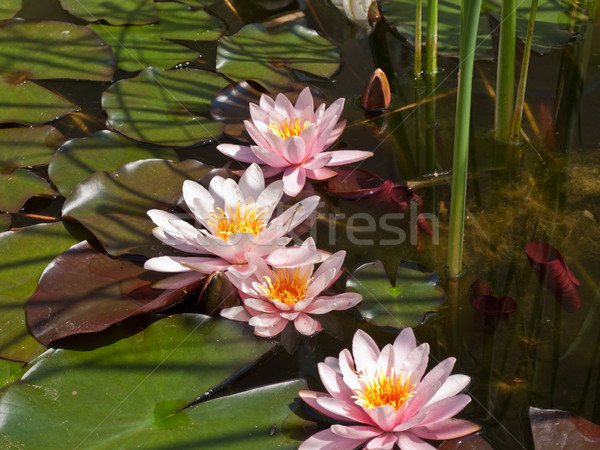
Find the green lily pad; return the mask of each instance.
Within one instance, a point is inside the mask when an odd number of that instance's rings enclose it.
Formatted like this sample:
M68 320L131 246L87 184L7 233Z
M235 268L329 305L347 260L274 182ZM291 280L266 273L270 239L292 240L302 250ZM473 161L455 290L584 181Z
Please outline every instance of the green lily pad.
M127 163L140 160L161 158L175 161L179 159L172 149L144 147L111 131L103 130L85 138L70 140L59 148L51 160L48 169L50 178L63 196L67 197L78 183L94 172L115 170Z
M152 67L142 71L136 78L120 80L105 91L102 98L102 106L106 110L111 127L128 137L138 141L167 146L188 146L215 139L222 133L224 125L209 118L210 103L215 93L227 85L227 81L218 74L196 69L187 69L164 71Z
M90 22L96 22L100 20L105 20L109 23L115 25L134 24L141 25L156 22L158 19L154 2L151 0L129 0L125 1L119 0L59 0L63 8L73 15Z
M0 212L0 232L3 232L9 230L11 226L12 220L11 215L8 213Z
M75 106L59 96L44 88L32 82L27 81L16 84L8 83L0 76L0 97L2 100L2 108L0 108L0 123L14 122L29 125L40 125L69 113L78 110Z
M160 21L159 27L161 36L166 39L193 40L209 41L216 40L221 36L221 29L219 23L211 16L203 10L193 10L188 6L180 3L168 2L156 4Z
M363 300L358 306L363 316L380 326L389 326L398 328L415 327L422 323L424 315L428 312L437 310L444 300L445 296L438 275L414 263L402 262L397 269L395 286L391 285L390 280L382 262L378 261L365 264L354 271L348 279L346 286L348 290L362 294Z
M180 2L196 8L202 8L212 4L215 3L214 0L183 0Z
M8 19L12 17L21 9L22 5L22 0L0 0L0 20L4 20Z
M179 410L199 396L245 369L273 346L269 341L255 339L242 324L201 315L183 314L159 320L135 335L123 338L111 345L88 351L58 350L52 352L31 367L18 382L9 387L0 401L4 417L0 430L0 446L5 447L7 443L18 444L25 448L34 448L42 441L46 448L181 448L185 446L206 449L220 440L244 443L269 442L269 430L273 423L281 424L290 412L289 406L305 384L301 382L288 383L266 389L213 400L189 409ZM110 335L122 338L125 330L116 327ZM203 440L208 446L192 445ZM253 409L245 408L251 400ZM262 408L262 396L267 407ZM267 448L259 444L256 448Z
M37 128L10 128L0 130L0 172L7 172L19 167L27 167L47 164L57 149L65 140L64 136L52 126L44 126Z
M255 80L270 90L275 91L289 89L293 83L288 74L288 69L303 71L324 78L328 78L335 74L340 65L339 52L331 42L320 36L315 31L301 25L287 23L282 25L268 29L260 24L253 24L247 25L233 35L224 37L220 40L217 52L217 70L236 81L247 79Z
M113 48L119 68L128 71L137 71L151 66L168 69L182 62L192 61L200 56L199 52L162 38L159 24L140 26L114 26L99 24L92 24L87 26L98 33Z
M461 0L449 0L438 3L438 53L447 56L458 57L460 44L460 20ZM415 13L414 2L407 0L386 0L381 7L382 15L388 23L407 39L414 44L415 40ZM476 49L476 59L491 59L493 55L493 48L490 33L491 32L487 16L482 14L479 22ZM426 33L427 2L423 2L422 13L422 28L423 44Z
M9 173L0 173L0 210L8 212L18 212L29 198L37 195L50 196L54 196L58 194L49 184L46 180L33 173L28 170L19 168Z
M64 22L51 21L33 22L14 21L0 28L0 40L3 44L0 48L0 73L14 82L30 79L76 79L100 81L107 81L112 79L116 64L112 50L99 36L87 27Z
M14 377L20 372L23 366L23 363L14 361L4 360L0 360L0 389L13 382Z
M60 222L34 225L21 230L0 233L0 295L0 304L2 311L0 318L0 357L14 360L27 362L42 353L46 348L37 342L31 335L26 327L25 307L26 301L35 291L38 280L46 266L58 255L78 242Z
M113 172L96 172L77 185L63 205L63 215L75 218L90 230L97 237L108 252L114 256L129 252L150 256L154 256L159 249L158 242L152 235L152 230L155 226L147 215L147 211L154 208L167 209L177 204L181 198L183 181L187 179L197 180L210 171L210 167L194 160L175 162L154 159L128 163Z

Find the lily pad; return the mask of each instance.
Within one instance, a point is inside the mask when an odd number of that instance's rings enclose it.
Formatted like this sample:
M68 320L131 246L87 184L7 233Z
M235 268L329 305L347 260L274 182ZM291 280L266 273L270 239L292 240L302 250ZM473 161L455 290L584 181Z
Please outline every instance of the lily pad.
M63 205L63 215L73 217L83 224L97 237L108 252L114 256L129 252L150 256L155 256L160 247L152 234L154 225L146 213L149 209L158 208L167 209L177 204L181 198L183 181L187 179L197 180L210 171L210 167L193 160L178 162L154 159L129 163L112 172L97 172L82 181L72 192Z
M196 8L202 8L210 5L214 3L214 0L183 0L180 2Z
M115 26L99 24L92 24L87 26L100 35L106 42L110 44L115 54L119 68L128 71L138 71L150 66L162 68L170 68L182 62L192 61L201 56L198 52L173 42L163 39L161 35L161 30L158 24L139 26Z
M14 16L21 9L22 5L22 0L0 0L0 20L5 20L10 18Z
M19 167L26 167L47 164L57 149L65 140L64 136L52 126L44 126L37 128L10 128L0 130L0 172L7 172Z
M33 173L28 170L19 168L9 173L0 173L0 211L13 212L18 212L29 198L37 195L50 196L54 196L58 194L49 184L46 180Z
M52 21L31 22L15 21L0 28L0 41L4 43L0 48L0 72L6 79L23 81L29 79L76 79L100 81L107 81L112 79L116 64L112 50L99 36L87 27L64 22Z
M3 419L0 429L0 445L18 444L25 448L33 448L41 442L48 448L102 447L107 448L180 448L185 447L208 448L221 441L235 444L226 448L271 448L286 443L291 449L290 441L281 435L269 437L269 430L273 424L280 425L291 412L290 406L305 383L296 381L213 400L188 409L180 410L196 398L244 370L272 347L271 343L256 338L241 324L200 315L176 315L157 321L142 331L108 346L89 351L56 350L32 366L20 381L9 387L0 401ZM117 327L111 334L116 337L124 332Z
M203 10L194 10L188 6L180 3L170 2L156 3L160 20L159 28L161 36L166 39L172 39L202 41L208 41L217 40L221 34L221 29L218 21Z
M598 449L600 446L600 426L573 414L565 411L550 409L541 409L530 407L529 414L533 436L535 450L565 450L569 449L588 450Z
M226 80L218 74L196 69L188 69L165 71L149 67L134 78L121 80L106 90L102 98L102 106L106 110L111 127L128 137L140 141L159 145L184 147L215 139L222 133L224 124L212 120L209 115L209 107L214 94L228 84Z
M8 213L0 212L0 232L3 232L9 230L11 226L12 220L11 215Z
M40 125L69 113L77 110L77 107L50 91L30 81L20 82L17 84L8 83L0 76L0 96L3 106L0 110L0 123L13 122L28 125Z
M95 22L101 20L105 20L109 23L115 25L134 24L141 25L158 21L155 5L153 0L129 0L125 1L119 0L59 0L63 8L75 16L91 22Z
M303 71L324 78L328 78L335 74L340 65L339 52L331 42L320 36L313 30L296 23L287 23L269 29L259 24L246 25L234 35L224 37L220 40L217 52L217 70L236 81L247 79L255 80L271 91L284 90L290 88L293 83L288 73L288 69Z
M94 249L86 242L80 242L54 259L41 276L37 290L27 302L27 323L33 335L43 344L48 345L62 338L76 334L102 331L111 325L130 317L155 311L166 307L176 302L202 284L200 280L194 285L179 289L163 290L152 289L150 285L164 274L146 271L142 266L131 261L112 258ZM64 279L69 279L70 283L64 283Z
M13 378L21 371L23 364L19 362L6 360L0 360L0 389L13 382Z
M143 147L134 142L108 130L103 130L85 138L71 140L61 146L51 160L48 169L50 178L63 196L67 197L78 183L94 172L115 170L127 163L140 160L161 158L175 161L179 159L172 149Z
M436 311L443 302L445 298L439 277L435 272L430 271L415 263L403 262L397 267L395 285L391 284L382 262L377 261L362 265L351 274L347 281L346 286L348 290L362 294L363 300L358 306L363 316L380 326L389 326L399 328L420 326L427 312Z
M0 318L0 357L14 360L27 362L42 353L46 348L37 342L28 331L25 321L25 302L34 292L41 274L48 264L58 255L79 241L69 233L61 222L54 223L34 225L21 230L0 233L0 287L0 304L2 311Z

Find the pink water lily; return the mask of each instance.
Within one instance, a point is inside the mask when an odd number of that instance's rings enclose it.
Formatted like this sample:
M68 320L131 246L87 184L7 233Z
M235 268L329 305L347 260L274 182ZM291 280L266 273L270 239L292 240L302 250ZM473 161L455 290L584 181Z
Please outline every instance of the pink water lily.
M273 337L280 333L292 321L297 331L308 337L321 329L320 322L310 316L324 314L333 310L343 310L353 307L363 299L360 294L347 292L332 296L320 296L321 292L330 287L341 274L341 268L345 255L345 251L339 251L332 255L327 255L316 249L313 239L309 238L301 246L278 249L267 257L256 261L254 273L249 277L239 276L235 270L229 272L228 277L237 288L244 305L225 309L220 314L230 319L246 322L253 326L256 334L263 337ZM324 260L314 272L314 260Z
M309 391L300 391L299 395L311 407L341 423L313 435L300 446L300 450L327 449L352 449L365 444L364 449L391 449L396 445L402 450L423 450L435 448L423 440L438 440L455 438L478 431L481 427L469 421L452 418L470 402L470 396L460 393L471 380L467 375L450 375L456 358L447 358L426 374L429 351L428 343L417 346L413 330L407 327L399 335L393 344L388 344L380 351L373 339L361 329L354 335L352 354L346 348L339 353L339 358L329 357L318 365L320 377L328 393Z
M236 160L267 165L263 169L267 178L283 173L284 191L287 195L296 196L302 189L307 179L324 180L337 174L327 167L352 163L370 157L373 153L368 151L350 150L324 151L338 139L345 125L345 121L338 123L344 104L344 98L338 99L327 108L322 103L315 111L312 94L308 88L304 88L294 106L284 94L278 94L275 100L266 95L262 95L258 105L250 102L251 119L244 122L247 131L256 145L245 146L232 144L220 144L217 149Z
M255 269L249 260L257 260L286 245L291 238L284 236L306 219L315 209L319 200L318 196L309 197L297 203L272 220L270 219L283 194L283 184L279 180L266 187L262 171L258 165L253 164L244 173L238 182L216 175L210 182L208 190L194 181L186 180L183 185L183 198L198 227L191 224L174 214L156 208L147 212L157 226L152 233L162 242L183 252L202 256L166 256L151 258L143 266L149 270L179 273L158 283L156 287L166 289L189 285L205 274L215 271L226 271L235 266L238 275L248 275Z

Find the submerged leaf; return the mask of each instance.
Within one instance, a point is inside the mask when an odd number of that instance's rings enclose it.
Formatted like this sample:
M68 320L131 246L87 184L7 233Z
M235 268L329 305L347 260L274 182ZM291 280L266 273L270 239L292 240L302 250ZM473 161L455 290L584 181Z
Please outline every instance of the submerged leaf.
M157 272L148 272L139 264L127 260L111 258L93 248L86 242L80 242L60 255L49 264L39 280L37 289L27 302L27 321L29 328L36 339L45 345L49 345L58 340L74 334L99 332L113 324L130 317L155 311L166 307L181 299L200 285L202 280L188 287L174 290L157 290L149 287L157 277ZM70 283L63 283L68 278Z
M554 247L546 242L538 241L532 241L526 245L525 251L534 271L541 284L549 290L561 304L566 311L571 312L575 312L581 308L581 298L577 290L577 286L581 286L579 282L571 272L559 251Z
M600 446L600 426L590 422L580 417L565 411L550 409L542 409L529 407L529 415L533 437L535 450L568 450L572 449L583 450L597 450Z

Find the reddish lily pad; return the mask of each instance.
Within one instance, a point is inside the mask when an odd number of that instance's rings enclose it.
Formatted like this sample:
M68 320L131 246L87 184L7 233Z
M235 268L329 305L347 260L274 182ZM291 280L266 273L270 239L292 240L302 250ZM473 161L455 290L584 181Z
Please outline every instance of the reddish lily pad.
M76 79L100 81L107 81L112 79L115 68L114 54L109 46L95 33L87 27L64 22L52 21L32 22L14 21L0 28L0 41L4 43L0 49L0 74L18 84L17 80L23 81L29 79ZM40 51L49 48L53 51Z
M233 35L224 37L220 40L217 52L217 70L236 81L247 79L255 80L271 91L275 91L289 89L293 83L288 73L288 69L303 71L325 79L333 76L338 69L340 64L339 52L331 42L318 35L315 31L298 24L287 23L277 27L267 28L259 24L253 24L247 25Z
M14 16L21 9L22 5L22 0L0 0L0 20L5 20L10 18Z
M119 68L128 71L138 71L150 66L166 69L174 66L182 62L192 61L200 56L199 52L162 38L160 25L156 24L141 26L115 26L99 24L92 24L87 26L93 30L113 48Z
M52 126L43 126L36 128L10 128L0 130L0 172L7 172L15 168L22 167L26 167L47 164L57 149L65 140L64 136Z
M96 22L100 20L104 20L113 25L135 24L140 25L156 22L158 19L154 2L151 0L129 0L125 1L119 0L59 0L63 8L75 16L91 22Z
M438 450L494 450L491 446L481 435L477 434L472 434L465 436L461 437L444 441L439 447Z
M140 160L160 158L176 161L179 159L173 150L164 148L153 148L142 146L135 142L125 138L118 134L107 130L102 130L88 137L70 140L59 148L50 161L48 171L50 178L63 196L67 197L78 183L94 172L115 170L127 163Z
M164 71L154 68L148 68L134 78L121 80L106 90L102 99L102 104L108 115L109 124L117 131L135 140L159 145L184 147L215 139L222 133L223 124L209 119L209 106L214 94L229 83L218 74L196 69L187 69Z
M559 251L554 247L546 242L538 241L532 241L526 245L525 251L534 271L540 282L544 287L550 291L561 304L566 311L571 312L575 312L581 308L581 298L577 290L580 283L570 270Z
M72 236L61 222L54 223L34 225L18 231L8 231L0 234L0 304L2 311L0 318L0 357L14 360L27 362L42 353L46 348L37 342L30 334L26 325L25 308L26 300L34 293L39 278L46 266L58 255L79 241Z
M572 449L583 450L597 450L600 446L600 426L586 420L571 413L559 410L547 409L541 409L529 407L529 415L533 437L535 450L568 450Z
M363 301L357 306L363 316L378 325L399 328L419 326L422 322L426 313L436 311L445 299L444 291L441 286L441 282L437 273L430 271L415 263L403 262L397 267L395 285L390 284L390 279L381 260L370 263L364 264L350 274L346 284L348 290L360 293L363 297Z
M152 312L166 307L176 302L201 285L202 280L189 287L173 290L161 290L153 289L149 286L157 280L157 273L146 271L141 265L127 260L111 258L97 251L86 242L80 242L53 260L48 266L40 278L37 289L27 302L27 321L29 328L36 339L45 345L49 345L58 340L74 334L99 332L129 317ZM63 282L68 278L70 283Z
M161 36L166 39L172 39L202 41L210 41L217 40L221 34L221 29L218 21L203 10L194 10L188 6L180 3L170 2L162 2L156 4L160 21L159 27Z
M28 170L19 168L9 173L0 173L0 211L13 212L18 212L29 198L39 195L44 196L54 196L58 194L50 185L47 181Z
M183 181L187 179L197 180L210 171L210 167L194 160L175 162L154 159L129 163L112 172L96 172L77 185L65 202L63 208L63 215L73 217L83 224L99 239L103 246L111 255L116 256L129 252L154 257L161 248L152 234L154 225L146 213L150 209L157 208L168 209L177 204L181 199Z
M7 82L0 76L0 96L3 106L0 110L0 123L13 122L28 125L40 125L69 113L77 110L77 107L66 100L46 89L30 81L20 82L16 84Z

